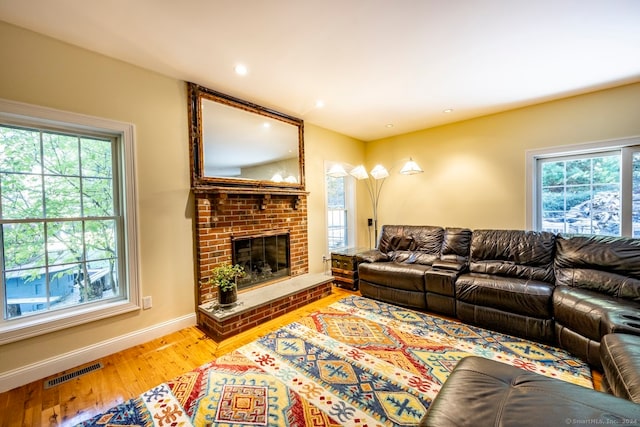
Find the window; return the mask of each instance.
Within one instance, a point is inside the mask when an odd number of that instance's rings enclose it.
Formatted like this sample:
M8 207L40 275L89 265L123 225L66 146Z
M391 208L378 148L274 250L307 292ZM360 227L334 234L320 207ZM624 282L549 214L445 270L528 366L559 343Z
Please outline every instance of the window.
M339 249L343 249L353 245L355 240L354 236L353 193L353 178L348 176L338 177L334 177L326 175L327 203L327 229L328 251L330 252Z
M347 247L349 243L348 235L347 214L348 213L346 203L345 185L346 177L335 177L327 176L327 185L328 205L327 209L328 243L329 251Z
M2 315L0 322L0 344L138 308L138 296L135 261L135 207L132 164L132 130L130 125L2 101L0 113L0 243Z
M640 141L636 139L628 139L587 145L561 150L557 149L528 153L528 166L531 179L529 184L531 205L528 218L528 228L559 233L566 233L640 237L640 147L636 146Z

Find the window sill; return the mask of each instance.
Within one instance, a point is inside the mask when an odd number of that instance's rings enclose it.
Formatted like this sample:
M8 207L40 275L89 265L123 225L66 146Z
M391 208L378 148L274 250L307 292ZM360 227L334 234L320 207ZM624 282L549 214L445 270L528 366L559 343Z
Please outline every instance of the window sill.
M98 320L119 315L130 312L139 310L141 305L125 300L119 300L111 303L102 304L98 307L94 306L88 306L83 309L76 309L72 312L63 312L52 314L45 316L33 316L32 318L20 319L16 319L15 323L11 321L7 321L4 326L0 328L0 345L6 344L54 332L60 330L92 322Z

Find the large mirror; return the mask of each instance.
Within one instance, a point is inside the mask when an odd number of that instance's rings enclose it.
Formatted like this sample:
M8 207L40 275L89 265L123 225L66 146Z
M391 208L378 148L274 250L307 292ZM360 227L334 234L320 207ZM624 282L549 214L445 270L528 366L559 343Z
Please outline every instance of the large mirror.
M304 190L304 164L303 121L299 119L211 90L189 82L189 110L192 168L192 184L196 189L211 186L227 186L257 188L262 187L274 187Z

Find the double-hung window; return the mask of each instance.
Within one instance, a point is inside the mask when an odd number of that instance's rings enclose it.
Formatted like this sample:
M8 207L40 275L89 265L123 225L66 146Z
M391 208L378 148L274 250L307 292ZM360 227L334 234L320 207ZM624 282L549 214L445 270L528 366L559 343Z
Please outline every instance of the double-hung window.
M133 178L133 133L131 125L3 101L0 106L0 260L2 267L0 294L2 302L2 315L0 319L0 344L139 308L135 256L135 206Z
M353 178L349 176L334 177L326 174L326 181L327 207L327 248L329 252L353 246L355 241L354 194Z
M528 228L559 233L640 237L640 137L558 149L542 150L528 153L529 200L528 217Z

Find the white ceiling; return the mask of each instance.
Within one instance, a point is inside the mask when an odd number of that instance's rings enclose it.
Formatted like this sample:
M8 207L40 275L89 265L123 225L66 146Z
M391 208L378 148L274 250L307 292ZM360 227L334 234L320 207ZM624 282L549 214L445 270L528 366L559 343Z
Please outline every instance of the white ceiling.
M1 20L176 78L196 83L303 119L309 122L366 141L640 80L640 0L201 0L0 0ZM243 78L234 73L234 65L244 63L250 71ZM314 107L317 99L325 101L324 109Z

